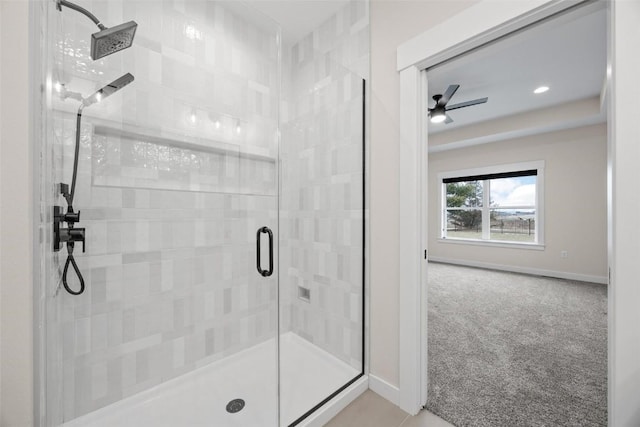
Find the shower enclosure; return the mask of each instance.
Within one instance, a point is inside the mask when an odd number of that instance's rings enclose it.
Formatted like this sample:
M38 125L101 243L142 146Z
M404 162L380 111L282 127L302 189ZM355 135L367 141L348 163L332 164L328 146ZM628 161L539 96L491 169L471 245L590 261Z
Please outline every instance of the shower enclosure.
M309 424L326 406L365 380L365 142L366 80L369 70L369 17L367 1L346 1L318 25L296 40L282 38L279 25L239 1L167 0L77 0L108 26L134 20L138 25L132 47L93 61L90 40L96 24L71 10L58 11L54 0L34 3L43 25L33 31L41 42L43 94L40 165L40 214L41 402L40 425L97 426L287 426ZM74 206L85 233L86 253L77 244L74 256L85 283L84 293L71 295L60 282L67 253L54 251L53 207L65 204L58 184L71 182L78 101L127 72L136 77L127 87L85 110L81 127ZM78 276L69 274L68 287L79 290Z

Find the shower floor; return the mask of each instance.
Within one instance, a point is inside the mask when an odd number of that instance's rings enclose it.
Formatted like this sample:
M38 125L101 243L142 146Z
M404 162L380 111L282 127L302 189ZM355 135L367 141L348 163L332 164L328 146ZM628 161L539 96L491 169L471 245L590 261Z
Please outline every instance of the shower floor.
M255 346L108 406L65 423L65 427L93 427L134 426L138 427L177 426L264 427L276 425L277 394L276 375L276 344L274 339ZM281 336L281 417L283 426L288 425L357 375L359 371L325 351L289 331ZM240 412L230 413L226 411L227 402L238 398L243 399L247 404Z

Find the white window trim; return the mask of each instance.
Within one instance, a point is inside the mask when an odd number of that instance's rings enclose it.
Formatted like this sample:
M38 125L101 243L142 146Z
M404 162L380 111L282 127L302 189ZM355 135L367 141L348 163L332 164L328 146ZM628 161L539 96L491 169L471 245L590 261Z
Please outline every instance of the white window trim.
M533 249L543 250L545 246L544 219L544 175L545 163L543 159L538 161L524 162L450 171L438 173L437 178L440 185L440 204L439 208L440 224L440 233L439 242L450 242L460 244L469 244L481 246ZM445 184L441 183L444 179L468 176L504 173L537 169L536 190L536 212L535 216L536 230L536 239L534 243L520 242L508 242L489 239L489 229L483 226L483 239L445 238L443 229L446 225L446 195ZM488 207L490 195L488 191L483 191L483 205ZM483 224L489 221L489 209L483 209Z

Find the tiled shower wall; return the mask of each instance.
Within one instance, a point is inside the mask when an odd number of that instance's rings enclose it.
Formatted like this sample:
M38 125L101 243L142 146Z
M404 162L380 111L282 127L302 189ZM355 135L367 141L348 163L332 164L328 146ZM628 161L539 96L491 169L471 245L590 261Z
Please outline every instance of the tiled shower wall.
M363 171L363 119L363 80L369 77L369 2L354 0L290 48L287 53L289 84L285 89L287 115L282 126L281 159L281 287L285 304L282 308L284 329L292 331L358 369L362 369L363 341L363 224L364 218ZM300 296L306 289L309 293L308 300Z
M87 228L86 254L76 244L76 255L87 285L85 293L73 297L50 282L50 311L58 310L60 330L48 334L61 347L63 420L72 419L275 336L277 321L276 281L262 278L255 272L255 230L266 224L277 232L277 185L276 168L279 91L277 28L271 24L259 28L237 4L199 1L118 1L81 2L109 26L133 19L140 24L133 47L95 62L88 57L88 41L96 29L84 16L68 9L58 12L51 1L49 14L57 29L51 83L55 95L52 104L55 182L70 182L75 128L75 112L80 102L71 96L64 99L64 90L86 96L128 71L136 80L120 92L84 110L77 192L74 207L82 212L79 226ZM78 283L70 272L70 286L77 289ZM58 265L62 265L66 251L59 252Z

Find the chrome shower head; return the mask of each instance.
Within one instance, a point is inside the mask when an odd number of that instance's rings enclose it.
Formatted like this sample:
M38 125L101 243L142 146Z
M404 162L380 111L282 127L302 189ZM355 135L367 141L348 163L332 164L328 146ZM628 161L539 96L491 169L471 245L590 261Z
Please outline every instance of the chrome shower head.
M92 34L91 47L91 56L93 60L96 60L129 47L132 45L137 27L137 23L134 21L131 21L109 28L100 31L96 33Z
M89 106L102 100L121 89L130 83L134 80L134 75L127 73L119 78L100 89L90 96L83 100L81 108L84 107Z
M57 8L61 11L63 6L77 11L88 17L102 30L92 35L91 50L91 56L93 60L96 60L129 47L132 45L137 27L137 23L132 21L109 28L105 27L95 15L80 6L66 0L57 0Z

